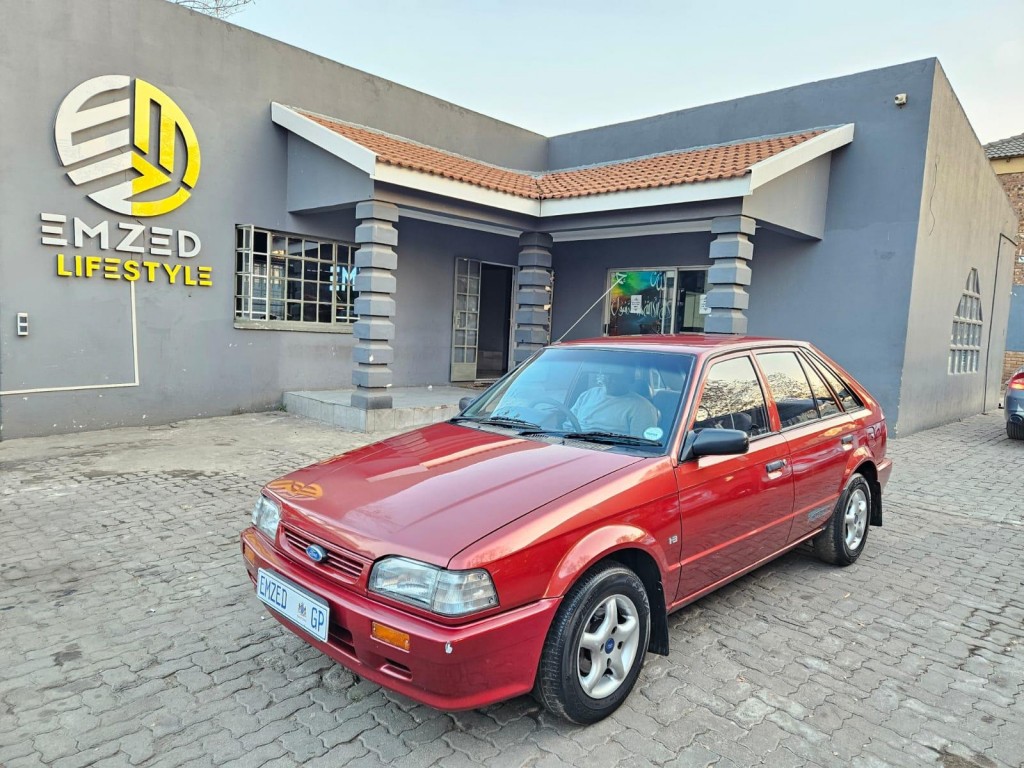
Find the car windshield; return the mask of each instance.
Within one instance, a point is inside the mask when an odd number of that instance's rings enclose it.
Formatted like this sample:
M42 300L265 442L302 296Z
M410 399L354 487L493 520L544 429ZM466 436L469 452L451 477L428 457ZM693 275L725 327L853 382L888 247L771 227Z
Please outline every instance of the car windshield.
M693 366L693 356L688 354L580 346L547 349L484 393L455 420L491 424L511 428L526 436L559 436L609 445L661 452L668 443Z

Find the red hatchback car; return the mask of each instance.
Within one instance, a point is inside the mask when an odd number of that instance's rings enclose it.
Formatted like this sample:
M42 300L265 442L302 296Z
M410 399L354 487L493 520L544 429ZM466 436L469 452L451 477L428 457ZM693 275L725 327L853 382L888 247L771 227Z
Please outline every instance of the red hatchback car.
M442 710L475 708L532 691L550 711L577 723L592 723L613 712L630 692L647 652L669 653L668 614L810 539L818 556L837 565L853 564L865 547L869 526L882 524L881 493L891 470L884 417L876 401L844 371L807 343L764 339L682 335L591 340L550 346L491 387L449 422L417 429L289 474L265 486L241 540L242 553L259 597L286 627L358 675Z

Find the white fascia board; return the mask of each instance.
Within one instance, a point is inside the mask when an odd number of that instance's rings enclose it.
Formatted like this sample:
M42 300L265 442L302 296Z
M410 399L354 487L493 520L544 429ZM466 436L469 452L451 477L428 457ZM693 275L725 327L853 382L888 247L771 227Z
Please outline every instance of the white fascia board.
M750 194L749 176L649 189L634 190L569 198L543 200L540 205L540 216L547 217L676 204L740 197Z
M782 152L752 165L748 177L750 184L750 192L794 169L823 155L852 142L854 135L854 124L845 124L814 137Z
M540 216L541 202L537 200L488 189L464 182L446 178L423 172L379 163L373 178L378 181L481 205L528 215L536 217Z
M280 103L271 102L271 115L273 122L370 175L374 175L377 165L377 155L361 145L323 126L302 114Z

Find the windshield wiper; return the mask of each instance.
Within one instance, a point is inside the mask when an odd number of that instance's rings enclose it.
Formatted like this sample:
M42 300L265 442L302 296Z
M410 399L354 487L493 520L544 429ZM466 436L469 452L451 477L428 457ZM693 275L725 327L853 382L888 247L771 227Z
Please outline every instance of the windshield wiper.
M532 435L547 435L561 437L567 439L588 441L597 443L637 445L661 447L662 445L660 441L619 433L599 431L583 431L579 432L558 430L537 430L520 433L525 436Z
M528 421L511 417L494 416L488 417L462 416L456 416L448 421L455 423L463 421L492 425L534 430L539 429L539 425Z

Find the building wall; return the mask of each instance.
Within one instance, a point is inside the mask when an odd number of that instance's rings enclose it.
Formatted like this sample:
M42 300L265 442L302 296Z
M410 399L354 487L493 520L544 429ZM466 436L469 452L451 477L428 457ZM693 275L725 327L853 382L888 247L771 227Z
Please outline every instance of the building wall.
M555 243L553 250L554 281L552 315L552 339L558 339L578 321L565 340L602 336L606 299L587 313L588 308L609 289L608 270L626 268L687 266L710 267L708 255L711 234L677 234L600 240Z
M96 205L66 178L54 148L54 117L67 92L89 78L113 73L143 78L163 89L183 110L197 133L203 165L193 197L177 210L140 223L197 233L203 249L189 264L212 267L212 288L135 282L139 386L0 396L0 438L147 423L276 407L284 390L330 388L351 385L351 334L241 330L233 328L234 227L238 223L352 241L352 211L312 216L289 216L286 204L286 134L270 121L270 102L277 101L388 130L431 144L518 168L542 168L546 159L546 138L160 0L51 0L45 3L0 2L5 33L0 51L0 97L8 114L0 137L0 391L126 383L134 379L130 287L125 281L57 277L57 251L76 252L40 244L41 212L77 216L88 223L132 221ZM436 364L414 376L403 363L398 380L434 379ZM30 335L15 336L15 314L29 313ZM420 349L404 342L400 349L419 359ZM410 287L408 262L402 266L406 297ZM100 253L87 241L81 255Z
M1005 345L1017 221L957 98L940 67L935 69L935 82L913 282L909 305L909 317L901 394L900 430L915 431L996 406ZM977 373L949 374L950 330L970 269L979 270L983 321L981 362Z
M402 218L397 225L399 232L396 304L397 302L394 378L395 386L438 384L447 385L450 380L455 264L456 258L462 257L515 266L518 258L518 242L516 238Z
M853 143L832 153L824 237L820 241L798 240L761 228L754 236L753 277L750 289L749 330L751 334L808 339L853 373L880 400L894 428L898 425L907 313L917 233L935 61L930 59L600 128L552 138L550 155L552 167L564 167L671 149L848 123L856 124ZM556 246L556 315L563 297L557 255L565 246ZM896 92L908 93L909 103L897 109L892 102Z

